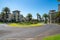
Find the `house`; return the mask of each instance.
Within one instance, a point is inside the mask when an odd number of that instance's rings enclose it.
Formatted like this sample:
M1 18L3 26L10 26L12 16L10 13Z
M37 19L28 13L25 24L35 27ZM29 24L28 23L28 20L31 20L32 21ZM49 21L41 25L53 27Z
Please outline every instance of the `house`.
M13 10L14 20L14 21L18 22L20 19L20 11L16 10L14 12Z
M56 11L57 10L50 10L49 13L49 23L55 23L56 19L55 21Z

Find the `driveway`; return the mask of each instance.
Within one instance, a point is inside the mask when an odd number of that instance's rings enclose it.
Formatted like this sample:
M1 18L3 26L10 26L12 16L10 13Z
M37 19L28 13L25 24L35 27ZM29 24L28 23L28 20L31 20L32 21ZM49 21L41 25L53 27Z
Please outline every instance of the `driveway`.
M4 24L0 24L0 40L8 38L18 38L16 39L21 38L35 38L36 36L40 36L40 37L53 34L57 34L60 33L60 26L56 24L49 24L38 27L25 28L21 28L13 27L8 27L6 24L2 25ZM45 34L45 35L44 36L44 34Z

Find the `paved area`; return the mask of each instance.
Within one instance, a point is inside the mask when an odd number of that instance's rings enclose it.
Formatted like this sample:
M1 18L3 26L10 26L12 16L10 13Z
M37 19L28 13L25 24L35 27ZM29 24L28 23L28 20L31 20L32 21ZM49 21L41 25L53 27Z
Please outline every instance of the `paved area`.
M26 28L19 28L13 27L9 27L5 24L0 24L0 40L8 39L6 40L8 40L9 37L11 40L13 39L11 38L16 39L21 40L19 39L23 40L26 39L27 40L26 38L30 39L29 40L35 38L37 36L43 37L44 36L49 35L53 34L60 33L60 26L56 24L48 24L40 27L36 27ZM52 34L50 34L50 33L51 33ZM46 35L44 35L44 34L45 34Z

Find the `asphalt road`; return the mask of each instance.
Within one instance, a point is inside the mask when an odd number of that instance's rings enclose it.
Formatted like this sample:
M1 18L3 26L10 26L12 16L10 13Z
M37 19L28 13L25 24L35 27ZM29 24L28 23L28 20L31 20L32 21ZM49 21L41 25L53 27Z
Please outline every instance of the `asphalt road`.
M60 33L60 26L56 24L48 24L40 27L36 27L26 28L19 28L13 27L9 27L5 24L0 24L0 39L9 38L33 38L45 32L49 32L50 30L50 34L52 32L56 33L54 32Z

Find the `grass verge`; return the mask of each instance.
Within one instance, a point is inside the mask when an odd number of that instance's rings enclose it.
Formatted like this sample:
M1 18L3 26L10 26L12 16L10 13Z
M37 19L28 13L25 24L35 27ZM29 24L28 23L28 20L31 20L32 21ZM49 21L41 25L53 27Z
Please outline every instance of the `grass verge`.
M60 40L60 34L55 35L51 36L49 36L42 39L44 40Z
M44 25L44 23L40 23L34 24L25 24L15 23L12 23L8 24L9 26L16 27L31 27L40 26Z

